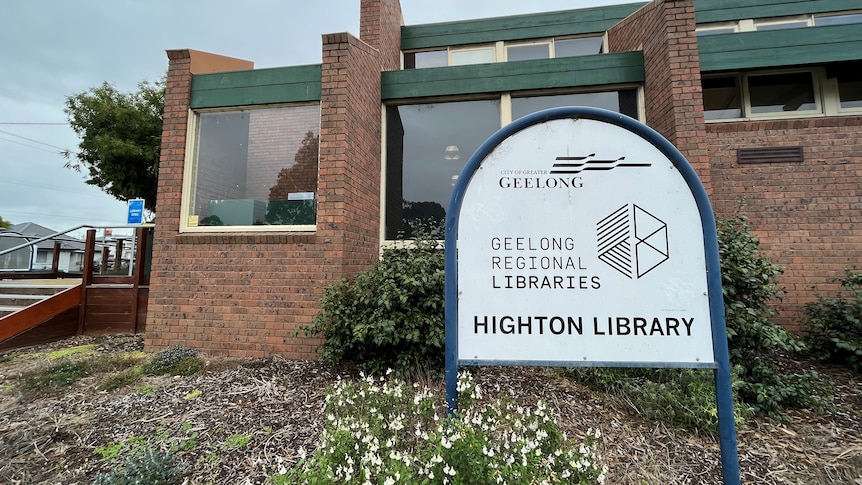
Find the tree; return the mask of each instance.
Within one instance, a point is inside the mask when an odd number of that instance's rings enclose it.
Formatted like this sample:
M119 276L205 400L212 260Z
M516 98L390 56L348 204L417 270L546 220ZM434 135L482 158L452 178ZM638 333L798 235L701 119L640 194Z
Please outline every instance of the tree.
M107 193L123 201L140 197L145 199L147 209L153 211L155 207L165 93L165 81L139 83L137 91L128 93L118 91L115 86L106 82L100 86L66 97L65 112L72 128L81 139L77 152L66 152L66 167L79 171L86 169L89 177L85 182L99 187Z
M5 220L1 215L0 218L0 229L11 229L12 225L11 221Z

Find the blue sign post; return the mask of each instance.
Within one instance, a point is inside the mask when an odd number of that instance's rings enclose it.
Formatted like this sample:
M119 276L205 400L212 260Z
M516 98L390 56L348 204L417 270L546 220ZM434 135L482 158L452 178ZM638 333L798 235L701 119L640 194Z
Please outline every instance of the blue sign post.
M132 225L143 224L143 217L145 205L145 199L132 199L128 201L128 213L127 224Z
M446 374L447 404L452 413L457 409L457 375L459 365L501 365L699 368L714 368L724 483L737 485L740 481L715 217L702 183L686 159L673 145L649 127L620 114L596 108L568 107L545 110L520 119L497 132L476 150L458 178L447 213L445 241L446 287Z

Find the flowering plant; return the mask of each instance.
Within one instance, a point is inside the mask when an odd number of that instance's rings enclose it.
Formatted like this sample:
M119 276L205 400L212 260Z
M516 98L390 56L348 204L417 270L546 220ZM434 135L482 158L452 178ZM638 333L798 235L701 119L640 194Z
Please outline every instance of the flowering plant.
M274 483L393 485L397 483L414 484L584 484L603 483L607 468L600 465L595 446L601 433L589 431L584 443L576 447L569 445L548 408L540 400L533 409L519 406L507 398L484 399L479 385L474 382L469 373L460 373L458 382L459 410L455 417L447 417L445 404L437 404L438 399L427 387L411 386L394 379L363 377L357 381L339 381L328 393L325 406L326 422L318 448L310 455L300 449L300 461L294 468L271 478Z

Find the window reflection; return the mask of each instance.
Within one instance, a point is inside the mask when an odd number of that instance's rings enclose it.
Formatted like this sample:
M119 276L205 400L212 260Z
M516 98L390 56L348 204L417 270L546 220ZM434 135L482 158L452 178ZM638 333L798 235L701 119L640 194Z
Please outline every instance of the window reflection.
M750 76L748 82L751 110L752 114L812 110L817 109L811 73L796 73Z
M517 119L534 112L549 108L569 106L582 106L602 108L621 113L636 119L637 117L636 90L622 90L620 91L550 95L512 98L512 118Z
M200 113L198 122L193 172L194 172L188 226L311 225L315 224L320 113L319 105Z
M500 127L500 100L485 100L397 106L387 107L387 160L386 239L412 238L420 228L441 231L455 179L475 150Z

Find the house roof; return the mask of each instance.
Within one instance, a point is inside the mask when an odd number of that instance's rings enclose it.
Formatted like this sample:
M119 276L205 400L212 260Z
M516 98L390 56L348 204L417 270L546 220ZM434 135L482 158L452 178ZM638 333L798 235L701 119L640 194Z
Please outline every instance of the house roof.
M54 245L54 241L60 241L61 245L61 250L83 251L85 247L84 241L74 237L66 235L58 235L51 239L38 243L36 248L41 249L53 250ZM23 235L30 239L36 239L54 234L58 231L30 222L26 222L13 225L10 231Z

